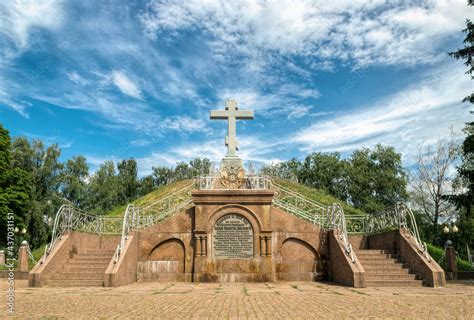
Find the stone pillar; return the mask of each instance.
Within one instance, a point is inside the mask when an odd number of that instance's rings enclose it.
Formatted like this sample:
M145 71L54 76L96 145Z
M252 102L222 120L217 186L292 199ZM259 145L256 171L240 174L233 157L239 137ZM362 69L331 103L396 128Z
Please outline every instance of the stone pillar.
M28 244L25 239L24 241L22 241L19 251L18 257L18 261L17 270L19 270L21 272L27 272L29 271L28 262L28 248L27 246Z
M196 235L195 238L195 256L199 256L203 255L201 253L202 250L201 245L201 237L200 235Z
M4 250L0 250L0 265L4 265L5 263L5 254Z
M260 238L260 255L262 256L266 256L267 249L266 244L265 236L261 235Z
M266 254L264 255L268 256L271 256L271 235L267 235L269 236L265 236L265 242Z
M202 235L201 238L201 256L207 256L207 237L206 235Z
M446 258L447 270L445 271L452 273L452 277L451 275L452 280L456 280L457 278L457 272L458 272L457 268L455 250L451 243L445 245L445 254Z

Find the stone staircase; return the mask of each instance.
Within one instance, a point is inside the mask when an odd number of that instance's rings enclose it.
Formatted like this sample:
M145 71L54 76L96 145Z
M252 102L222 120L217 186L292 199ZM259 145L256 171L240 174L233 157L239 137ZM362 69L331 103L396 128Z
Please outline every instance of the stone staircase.
M395 252L388 250L356 250L356 255L365 270L365 279L367 287L384 287L388 286L407 287L418 287L422 286L422 280L418 280L416 275L411 273L409 269L404 264L399 261Z
M106 269L112 258L114 253L113 251L89 251L82 253L73 253L71 258L64 264L61 271L53 276L47 283L50 286L104 286L104 276Z

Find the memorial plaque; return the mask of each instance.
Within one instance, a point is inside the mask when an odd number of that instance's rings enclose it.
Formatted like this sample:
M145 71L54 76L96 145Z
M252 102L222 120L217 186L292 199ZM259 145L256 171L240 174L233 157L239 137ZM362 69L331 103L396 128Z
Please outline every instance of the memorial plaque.
M216 223L213 230L213 250L215 258L232 259L240 259L253 258L253 230L249 221L243 216L236 214L229 214L220 218Z

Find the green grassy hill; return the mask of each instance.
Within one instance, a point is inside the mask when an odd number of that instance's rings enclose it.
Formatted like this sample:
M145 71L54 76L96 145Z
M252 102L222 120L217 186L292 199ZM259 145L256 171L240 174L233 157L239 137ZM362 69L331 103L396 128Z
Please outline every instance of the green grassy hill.
M193 181L190 179L184 180L175 182L164 186L159 187L155 190L148 194L135 200L132 203L140 207L148 205L166 197L167 196L189 185ZM127 205L123 205L115 208L105 215L112 216L122 216L124 213Z
M297 183L288 180L276 179L275 178L275 182L292 191L300 194L308 198L324 205L331 205L334 203L338 203L342 205L345 214L354 215L365 215L366 213L349 205L342 201L330 195L325 191L320 189L316 189Z
M331 205L334 203L339 203L343 206L345 214L355 215L353 214L362 215L366 214L364 212L344 203L344 202L330 195L326 192L322 190L312 188L286 180L277 179L276 182L286 188L291 190L291 191L299 193L308 198L324 205ZM138 206L146 206L167 196L172 193L177 191L185 187L191 183L191 180L183 180L160 187L148 194L132 202L134 204ZM123 205L115 208L106 214L110 216L119 216L123 215L127 206Z

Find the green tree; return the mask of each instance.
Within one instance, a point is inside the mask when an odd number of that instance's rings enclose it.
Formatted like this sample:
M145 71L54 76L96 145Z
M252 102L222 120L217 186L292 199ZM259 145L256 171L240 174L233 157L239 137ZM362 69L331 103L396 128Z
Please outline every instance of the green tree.
M344 201L348 199L347 192L347 185L346 172L347 162L340 159L340 153L324 153L318 152L310 154L306 157L298 174L298 180L304 184L314 188L324 189L330 194Z
M472 218L472 206L474 202L474 122L467 122L464 130L466 137L462 145L461 155L462 157L462 162L458 169L458 184L466 188L466 192L461 193L450 198L456 204L458 208L463 208L467 219ZM450 56L458 60L464 60L464 64L469 68L466 72L471 78L471 81L474 77L474 63L473 59L474 55L474 25L468 18L466 21L466 27L463 31L466 35L464 42L464 47L449 53ZM468 102L474 105L474 92L472 92L461 101ZM474 1L468 1L468 6L474 6Z
M173 177L173 170L170 168L162 166L157 166L159 167L152 167L152 171L153 171L152 175L154 180L154 185L157 187L164 185L165 185L171 182Z
M439 139L434 147L429 145L423 145L419 147L417 165L411 183L412 189L410 197L413 205L426 219L431 227L430 241L434 241L438 233L438 227L440 223L445 223L452 220L455 216L454 205L448 201L446 195L452 194L452 178L449 173L449 169L454 165L458 154L458 147L452 133L449 139Z
M474 247L474 217L473 213L474 195L474 121L466 123L464 130L466 137L461 146L461 164L457 167L458 175L455 184L458 190L464 190L449 197L450 201L455 204L459 212L458 222L459 226L459 238L465 243L469 245L471 249ZM466 19L466 28L462 31L467 35L463 41L464 47L448 54L458 60L464 60L464 63L467 68L466 74L470 76L472 81L474 77L474 63L473 59L474 55L474 25L471 20ZM461 101L474 104L474 91L472 91ZM468 0L468 6L472 7L474 4L474 0ZM464 251L466 247L463 246L456 248L461 251Z
M120 189L121 187L116 174L114 163L111 161L107 161L102 164L98 170L91 176L88 191L88 203L87 208L92 211L100 214L110 210L115 206L120 203Z
M61 193L63 197L78 207L83 207L86 199L85 199L87 192L87 185L86 181L88 177L88 172L89 168L86 162L86 158L82 156L77 156L73 158L68 160L67 160L64 171L62 172L61 179Z
M189 163L190 168L191 172L190 173L190 177L198 176L201 175L209 175L211 164L210 160L206 158L203 159L199 158L193 158Z
M29 213L31 206L31 197L30 178L27 172L20 168L12 166L12 159L11 140L8 131L0 123L0 243L3 247L6 242L7 220L8 213L13 213L15 218L15 226L20 229L28 227Z
M138 194L139 182L137 176L137 163L135 159L131 158L130 159L121 161L117 164L118 172L118 180L121 187L120 198L120 203L125 203L136 198Z
M182 162L178 162L173 172L173 181L177 181L191 178L192 176L192 170L188 163Z
M407 194L406 190L407 182L407 176L401 164L401 155L395 152L394 147L386 147L379 144L372 150L365 148L355 151L348 160L347 172L348 174L348 192L349 200L355 207L370 213L381 211L386 207L407 199Z
M140 179L139 184L138 192L139 196L142 196L147 194L153 191L154 185L154 179L152 175L148 175Z

